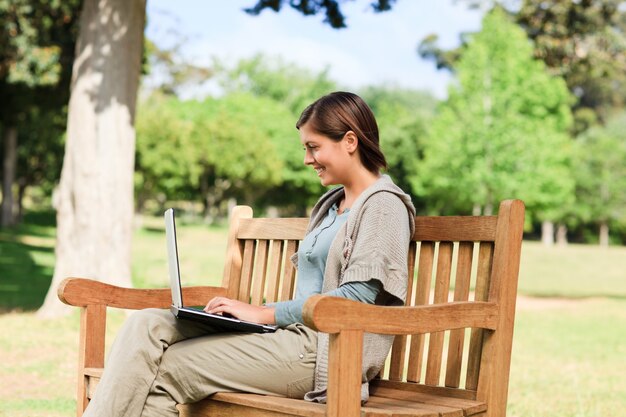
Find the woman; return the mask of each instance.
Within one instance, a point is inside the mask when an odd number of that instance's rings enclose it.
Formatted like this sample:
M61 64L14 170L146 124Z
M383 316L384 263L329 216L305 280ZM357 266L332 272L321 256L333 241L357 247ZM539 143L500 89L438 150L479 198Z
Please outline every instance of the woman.
M415 211L409 197L379 170L386 168L386 160L379 147L378 129L373 113L361 98L351 93L335 92L319 99L305 109L296 124L305 150L304 163L314 169L324 186L341 185L323 195L313 209L306 236L292 260L297 267L298 283L294 300L263 306L255 306L223 297L216 297L207 303L205 310L212 313L230 314L243 320L279 325L281 329L269 334L237 334L220 332L209 325L175 319L169 312L156 309L143 310L130 317L121 330L111 351L104 374L85 416L179 416L175 404L194 402L220 391L238 391L290 397L325 402L328 336L302 325L302 307L308 296L320 293L383 305L402 305L406 294L408 245L413 232ZM394 339L389 336L365 334L362 399L367 400L367 382L378 373Z

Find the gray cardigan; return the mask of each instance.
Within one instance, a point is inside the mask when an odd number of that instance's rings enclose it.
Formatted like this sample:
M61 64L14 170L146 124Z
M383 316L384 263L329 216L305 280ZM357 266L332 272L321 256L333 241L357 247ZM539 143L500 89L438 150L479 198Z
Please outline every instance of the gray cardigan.
M376 305L403 305L405 300L408 276L407 257L410 239L414 232L415 209L408 195L395 185L388 175L384 175L359 196L352 206L347 221L339 230L329 250L322 289L322 293L329 292L346 282L376 279L382 283L382 289L376 300ZM375 377L381 369L393 342L393 336L365 333L364 340L362 378L363 383L361 392L362 402L369 398L368 381ZM306 400L326 403L326 389L328 377L328 334L319 332L314 390L305 395ZM308 227L307 233L316 227L322 220L330 207L341 200L345 194L342 186L329 191L323 195L313 209ZM297 267L297 253L291 259Z

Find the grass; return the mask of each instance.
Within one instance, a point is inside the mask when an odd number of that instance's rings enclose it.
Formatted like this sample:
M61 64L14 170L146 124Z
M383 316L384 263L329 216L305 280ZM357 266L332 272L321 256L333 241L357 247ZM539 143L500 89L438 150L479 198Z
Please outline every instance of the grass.
M600 297L626 299L626 281L624 271L626 271L626 247L611 247L605 248L594 245L571 244L565 247L558 246L547 248L537 242L524 242L522 250L519 284L519 293L527 295L541 297L567 297L571 298Z
M508 405L509 417L555 416L570 417L605 417L621 415L626 405L626 381L623 376L626 353L626 301L621 299L594 298L571 303L562 303L556 307L526 310L520 306L516 320Z
M535 242L524 242L519 293L536 297L559 297L559 300L546 300L529 303L520 300L516 322L508 408L510 416L594 417L619 415L626 406L626 383L622 376L626 345L626 282L623 278L626 267L626 247L604 248L581 245L546 248ZM0 417L73 416L75 403L78 314L52 321L36 320L34 310L41 304L50 281L54 260L54 234L53 217L45 213L29 214L26 225L9 232L0 230L0 312L0 352ZM220 283L227 231L224 227L213 228L191 221L179 221L178 228L182 278L186 285ZM167 276L164 234L161 218L142 218L134 234L132 273L136 287L167 287ZM125 316L122 312L112 311L107 332L109 345Z

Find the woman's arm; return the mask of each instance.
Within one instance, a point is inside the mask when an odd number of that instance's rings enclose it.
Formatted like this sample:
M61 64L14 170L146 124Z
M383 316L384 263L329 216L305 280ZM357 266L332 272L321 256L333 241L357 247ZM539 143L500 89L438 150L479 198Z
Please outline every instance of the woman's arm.
M365 282L350 282L343 285L338 288L327 293L325 295L335 296L357 301L373 304L382 287L381 283L377 280L372 280ZM302 312L302 308L307 298L294 300L276 303L272 305L275 309L275 323L282 327L286 326L293 323L303 323Z
M204 309L206 312L214 314L229 314L241 320L258 323L267 324L275 324L274 313L275 308L266 306L258 306L224 297L215 297L209 301Z

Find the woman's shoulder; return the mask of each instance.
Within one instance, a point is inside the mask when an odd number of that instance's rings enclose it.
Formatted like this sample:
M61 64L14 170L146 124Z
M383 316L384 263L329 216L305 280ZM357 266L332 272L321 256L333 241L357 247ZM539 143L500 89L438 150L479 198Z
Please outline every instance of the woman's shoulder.
M365 202L364 200L363 208L371 212L407 212L407 204L405 200L407 197L400 196L396 193L382 190L372 194Z

